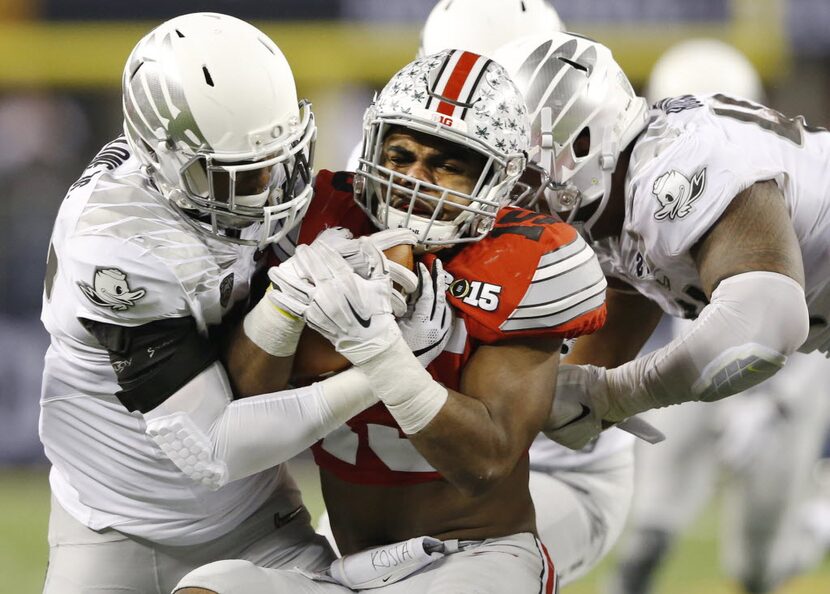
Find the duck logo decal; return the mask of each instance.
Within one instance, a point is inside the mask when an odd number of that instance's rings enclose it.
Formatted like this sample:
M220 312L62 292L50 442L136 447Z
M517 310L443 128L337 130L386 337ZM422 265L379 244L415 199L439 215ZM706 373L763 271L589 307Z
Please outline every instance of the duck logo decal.
M652 192L657 199L659 206L653 217L658 220L682 218L689 214L694 204L704 191L706 179L706 167L693 175L691 180L678 171L671 171L662 175L655 181Z
M123 311L135 305L137 301L146 295L146 290L141 288L137 289L131 289L127 281L127 275L122 271L116 268L100 268L95 271L92 286L84 282L77 283L84 294L95 306L110 308L115 311Z

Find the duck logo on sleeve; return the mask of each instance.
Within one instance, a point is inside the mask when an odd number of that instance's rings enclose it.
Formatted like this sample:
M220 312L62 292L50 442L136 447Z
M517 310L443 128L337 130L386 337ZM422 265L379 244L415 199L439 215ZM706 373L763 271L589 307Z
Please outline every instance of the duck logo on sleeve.
M146 295L146 290L142 288L131 289L127 281L127 275L122 271L116 268L98 268L95 272L92 285L81 281L77 283L84 294L95 306L110 308L115 311L123 311L135 305L137 301Z
M652 192L660 205L654 214L656 220L683 218L691 212L693 205L702 194L705 188L706 174L706 167L692 176L691 180L681 173L675 170L666 173L657 178L654 183Z

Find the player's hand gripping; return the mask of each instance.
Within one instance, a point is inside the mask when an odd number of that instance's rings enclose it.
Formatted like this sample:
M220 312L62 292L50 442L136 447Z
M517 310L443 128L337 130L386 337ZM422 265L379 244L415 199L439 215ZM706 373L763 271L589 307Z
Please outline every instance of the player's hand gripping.
M392 312L392 281L387 260L369 238L361 238L357 241L367 263L366 278L357 274L341 255L326 243L322 243L313 253L314 262L309 271L314 285L313 299L305 312L305 319L308 325L328 339L339 353L356 365L362 364L388 349L401 335Z
M352 234L348 230L341 228L330 228L321 232L315 241L324 243L340 254L356 273L364 278L368 278L370 269L373 264L372 256L362 247L360 241L352 239ZM397 263L387 259L386 265L389 271L393 285L393 290L391 296L393 314L397 317L403 316L407 311L407 296L417 290L418 284L418 277L409 269ZM379 231L365 238L381 252L398 245L415 245L417 237L411 230L404 228L397 228Z
M343 228L332 228L323 232L309 245L298 245L293 256L279 265L269 269L268 275L271 282L271 286L266 294L270 301L279 309L297 318L302 318L311 301L315 288L313 281L312 272L318 265L317 250L324 244L350 243L352 235L349 231Z
M418 295L407 316L398 320L398 325L405 341L424 368L441 353L449 340L454 320L454 313L446 298L447 288L451 281L450 275L444 271L441 261L436 258L431 273L423 263L417 264L420 278Z
M562 364L559 369L555 396L549 417L543 431L547 437L554 441L572 449L581 449L597 437L605 429L614 425L650 443L656 443L666 438L661 432L639 417L631 417L615 424L603 419L609 408L609 395L605 368L591 365L576 365Z

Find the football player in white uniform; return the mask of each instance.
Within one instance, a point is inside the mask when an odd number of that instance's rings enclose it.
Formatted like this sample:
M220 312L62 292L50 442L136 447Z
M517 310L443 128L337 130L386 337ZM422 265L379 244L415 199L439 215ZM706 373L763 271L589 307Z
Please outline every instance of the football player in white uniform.
M354 369L303 389L283 390L304 321L286 312L297 300L274 288L241 320L262 249L278 240L301 220L312 197L311 166L316 129L309 105L298 102L292 72L278 47L267 36L243 21L220 14L200 13L173 18L146 35L130 54L123 75L124 135L106 145L70 189L58 213L49 250L42 319L52 338L45 360L41 405L40 436L52 465L50 480L53 495L49 531L50 557L44 592L51 594L97 591L168 592L184 573L211 560L242 557L266 566L321 567L333 558L329 545L313 532L297 487L280 464L377 400L361 375ZM283 278L319 261L312 244L279 270Z
M599 439L576 451L556 443L540 434L530 449L531 474L530 481L540 537L549 549L556 564L561 585L566 585L590 571L614 545L622 530L630 504L633 486L633 436L618 429L603 432ZM459 48L489 56L506 43L531 34L545 34L564 29L558 14L548 0L441 0L433 8L422 29L419 56L429 55L450 48ZM347 166L349 170L356 170L362 147L359 143L353 151ZM316 529L331 539L328 518L324 514Z
M609 323L600 332L576 342L574 358L604 366L576 365L563 369L547 432L559 441L579 447L607 426L645 410L688 401L713 401L743 391L774 375L793 352L830 351L830 262L827 257L830 217L826 195L830 133L753 102L720 93L664 99L651 110L632 87L606 47L583 37L561 33L518 41L499 55L523 89L534 117L540 174L550 173L534 197L577 224L598 249L608 276L615 278ZM629 363L657 322L662 312L695 319L688 330L664 347Z
M810 566L820 555L821 547L799 516L805 498L810 495L811 472L819 453L826 426L823 413L830 405L828 390L830 369L820 354L794 353L785 367L763 384L715 404L693 403L651 411L647 418L669 436L662 444L637 449L637 477L632 514L610 591L619 594L644 594L652 590L655 573L678 537L696 517L713 492L721 463L727 472L722 553L727 574L747 592L771 592L788 577ZM734 47L715 39L692 39L673 46L656 62L646 88L646 98L651 102L688 93L720 92L759 103L764 98L760 77L750 62ZM676 335L693 322L674 318L663 318L675 322Z
M830 351L830 262L827 258L830 217L827 198L830 134L754 102L720 93L665 98L650 111L644 99L637 97L607 48L586 38L561 33L518 41L498 56L524 90L534 121L539 187L531 200L546 200L547 207L579 225L598 251L609 280L609 321L601 331L576 343L572 361L585 364L562 367L547 434L561 442L578 448L609 425L643 411L688 401L712 401L743 391L774 375L794 352ZM688 329L665 346L639 359L634 356L661 316L661 309L671 315L695 319Z

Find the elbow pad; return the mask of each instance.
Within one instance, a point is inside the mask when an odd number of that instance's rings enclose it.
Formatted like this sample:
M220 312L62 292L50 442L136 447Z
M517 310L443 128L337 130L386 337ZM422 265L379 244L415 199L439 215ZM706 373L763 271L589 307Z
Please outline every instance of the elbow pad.
M352 369L307 387L254 396L234 401L229 383L223 367L217 362L210 366L160 405L144 415L147 435L181 471L193 480L215 491L227 483L280 464L299 453L361 411L377 401L365 376L358 370Z
M621 419L646 410L687 401L714 401L745 390L769 378L784 365L789 355L802 345L808 334L809 320L804 291L796 281L779 273L755 271L732 276L722 281L713 293L711 302L686 332L662 348L607 372L609 419Z

